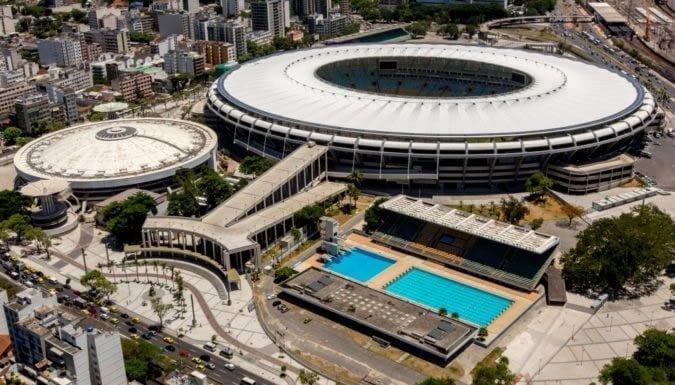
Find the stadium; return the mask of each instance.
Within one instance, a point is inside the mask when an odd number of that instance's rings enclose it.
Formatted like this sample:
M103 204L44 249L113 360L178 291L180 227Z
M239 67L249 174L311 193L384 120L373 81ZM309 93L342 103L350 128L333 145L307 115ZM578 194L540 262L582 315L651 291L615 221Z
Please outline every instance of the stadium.
M657 106L651 94L633 78L619 72L562 56L523 50L455 45L416 44L365 44L326 47L282 53L247 63L224 75L213 84L208 93L208 106L227 140L248 151L278 159L283 158L301 144L310 141L329 147L329 176L344 177L358 169L366 179L404 184L427 184L452 189L473 185L509 185L524 180L535 171L543 170L571 192L584 192L606 188L632 175L632 159L622 154L638 141L643 131L657 117Z
M80 199L101 200L132 187L160 191L173 184L173 177L178 168L197 168L203 165L214 168L217 145L217 136L210 128L191 122L167 119L121 119L75 126L46 135L27 144L18 151L14 159L17 176L16 184L20 185L37 180L60 179L68 181L75 195Z

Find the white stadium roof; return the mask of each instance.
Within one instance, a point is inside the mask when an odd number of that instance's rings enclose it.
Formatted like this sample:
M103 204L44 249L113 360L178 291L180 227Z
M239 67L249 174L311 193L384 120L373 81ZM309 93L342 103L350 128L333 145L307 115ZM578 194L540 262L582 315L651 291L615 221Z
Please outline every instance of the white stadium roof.
M103 186L112 186L118 184L156 179L159 174L173 175L176 168L194 166L208 158L217 145L217 136L210 128L191 122L166 119L142 119L120 119L76 126L51 133L33 141L21 148L14 158L15 167L20 174L30 180L59 178L80 183L93 182L104 182Z
M617 72L577 60L530 51L456 45L412 44L370 44L337 46L288 52L268 57L246 64L222 77L218 83L218 90L230 103L245 111L295 125L327 129L329 133L352 132L356 134L376 134L411 137L452 137L510 135L526 135L596 126L624 117L641 105L644 94L643 88L635 81ZM406 97L371 93L343 87L323 80L316 73L317 69L326 64L343 60L370 57L376 58L397 57L433 57L483 62L511 68L528 74L532 79L531 84L519 90L494 96L443 98Z

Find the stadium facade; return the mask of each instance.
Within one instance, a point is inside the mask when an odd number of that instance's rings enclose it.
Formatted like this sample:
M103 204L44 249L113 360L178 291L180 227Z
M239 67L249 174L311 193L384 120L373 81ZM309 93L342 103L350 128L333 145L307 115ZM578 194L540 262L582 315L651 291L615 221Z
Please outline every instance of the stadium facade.
M613 168L611 160L639 142L642 132L657 119L657 106L651 94L633 78L619 72L574 59L524 50L452 45L416 44L364 44L327 47L283 53L245 64L219 78L208 91L208 107L216 116L218 129L224 131L227 141L259 155L281 159L303 143L311 141L329 147L329 176L345 177L355 170L363 172L365 179L406 184L437 184L445 188L462 188L468 185L492 185L520 183L536 171L556 167L555 179L564 180L570 192L583 192L605 188L631 177L632 167ZM588 168L590 175L564 174L565 166L598 164Z

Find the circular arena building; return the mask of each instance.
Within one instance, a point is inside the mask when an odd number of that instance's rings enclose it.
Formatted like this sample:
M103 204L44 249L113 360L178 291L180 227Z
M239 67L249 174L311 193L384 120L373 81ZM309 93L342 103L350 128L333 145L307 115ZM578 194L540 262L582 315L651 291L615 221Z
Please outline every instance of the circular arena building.
M75 126L40 137L21 148L15 156L14 162L17 173L17 184L46 179L62 179L68 182L75 195L80 199L101 200L132 187L156 191L161 190L173 184L173 177L178 168L195 168L205 165L214 169L217 149L217 136L212 130L202 125L185 121L165 119L139 119L120 119Z
M619 72L577 60L533 51L472 46L424 44L365 44L337 46L281 53L245 64L219 78L208 91L208 105L235 144L264 156L282 158L303 142L312 141L329 147L331 176L343 177L358 169L366 179L403 183L439 184L443 187L458 188L473 184L504 185L523 180L536 171L582 165L591 162L605 162L621 154L637 141L642 132L656 117L657 107L651 94L634 79Z

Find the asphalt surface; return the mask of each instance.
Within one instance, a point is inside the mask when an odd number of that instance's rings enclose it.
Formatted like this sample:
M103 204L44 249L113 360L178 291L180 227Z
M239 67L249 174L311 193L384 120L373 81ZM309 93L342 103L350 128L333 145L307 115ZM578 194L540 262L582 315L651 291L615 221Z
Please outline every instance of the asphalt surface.
M172 345L176 348L173 352L163 350L169 357L178 361L181 358L186 359L194 369L191 359L206 354L210 356L211 360L215 365L214 369L205 368L205 374L217 382L226 385L239 385L242 378L247 377L254 379L257 384L268 385L275 384L255 374L245 370L236 365L233 371L225 368L225 364L230 361L217 354L224 346L219 345L215 354L207 351L203 348L197 347L172 335L161 332L146 341L164 349L168 344L162 340L165 336L170 336L176 340ZM120 310L116 313L111 314L111 317L119 319L119 324L115 325L108 321L109 325L116 328L122 336L129 338L132 333L128 330L132 327L136 329L136 334L139 336L149 332L148 324L142 322L131 326L125 324L124 322L137 316L143 321L142 317L117 304L113 304ZM36 287L47 291L52 288L56 289L62 287L62 291L57 293L57 297L65 296L70 299L78 297L72 289L65 289L61 283L54 284L47 281ZM2 270L0 274L8 280L8 281L23 285L23 280L15 281ZM181 352L187 353L188 357L180 357ZM100 306L95 306L96 312L100 314ZM122 313L127 313L128 318L121 318ZM235 350L235 354L240 353Z
M592 62L622 71L637 78L642 84L646 85L650 84L658 88L665 88L670 96L671 100L665 105L661 105L662 108L671 112L675 112L675 103L671 102L675 94L675 85L650 69L640 69L640 63L616 47L613 51L607 49L603 45L610 46L605 39L598 35L593 27L594 24L582 23L583 32L587 32L600 41L600 45L592 42L585 36L573 30L566 30L563 24L552 24L551 29L560 36L564 38L566 43L574 45L588 53ZM558 2L552 14L563 15L580 15L575 5L565 7L560 5L566 3L573 3L569 0L562 2Z

